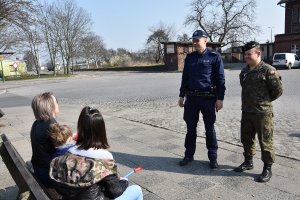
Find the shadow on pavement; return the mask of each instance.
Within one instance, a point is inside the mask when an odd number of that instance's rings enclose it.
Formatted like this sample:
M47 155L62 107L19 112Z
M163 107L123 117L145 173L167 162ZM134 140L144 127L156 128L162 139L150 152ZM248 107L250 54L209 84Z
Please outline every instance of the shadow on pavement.
M17 186L10 186L12 187L8 187L0 190L0 199L2 200L6 200L17 199L17 195L19 190Z
M226 176L230 177L235 176L246 176L256 178L257 174L250 173L246 172L241 173L235 172L232 169L238 166L233 166L225 165L219 162L219 168L213 170L209 168L209 162L201 160L195 160L187 165L182 167L178 164L182 158L165 157L147 156L143 156L124 153L116 152L112 152L117 163L132 168L139 166L143 166L143 169L153 171L170 172L184 174L198 175L207 176Z
M298 132L289 134L289 137L300 137L300 132L296 133Z

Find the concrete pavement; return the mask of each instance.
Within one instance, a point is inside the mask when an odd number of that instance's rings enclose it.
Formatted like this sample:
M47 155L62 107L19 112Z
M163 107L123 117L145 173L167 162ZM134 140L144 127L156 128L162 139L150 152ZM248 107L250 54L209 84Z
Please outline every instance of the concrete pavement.
M185 135L177 132L140 123L125 119L112 113L107 109L101 109L105 118L109 142L111 146L110 150L113 154L119 166L119 172L121 176L127 173L130 169L139 165L143 166L143 170L137 174L131 175L130 180L131 184L139 184L143 189L144 195L144 199L148 200L167 199L165 200L202 199L290 199L300 199L300 161L283 157L277 156L276 162L273 166L273 177L269 183L257 183L254 179L261 173L262 167L262 162L260 159L260 151L254 159L255 169L244 173L236 173L231 170L243 161L242 150L240 146L229 144L225 142L219 142L219 151L218 160L221 168L212 171L208 167L207 154L204 138L198 138L195 159L190 165L181 168L178 163L182 157L184 150L183 144ZM31 152L29 133L34 118L30 106L25 106L5 108L6 115L0 119L0 132L7 134L21 155L25 160L30 160ZM4 164L0 160L0 199L14 199L17 189ZM75 132L77 119L82 105L60 104L60 113L58 120L60 124L68 124Z

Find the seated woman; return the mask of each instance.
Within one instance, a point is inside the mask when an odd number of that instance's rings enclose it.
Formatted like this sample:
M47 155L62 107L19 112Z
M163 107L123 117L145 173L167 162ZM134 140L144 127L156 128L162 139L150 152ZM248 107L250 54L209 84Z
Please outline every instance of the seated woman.
M31 106L36 120L34 122L31 129L30 135L32 151L32 156L31 161L34 171L35 176L41 181L44 185L49 186L51 182L49 175L50 163L52 159L52 156L55 151L55 148L50 138L50 124L57 123L55 119L59 111L59 108L55 96L50 92L45 92L45 93L38 95L33 98Z
M107 139L104 120L100 112L96 109L92 109L89 107L84 107L81 112L78 120L77 131L77 137L76 146L69 149L69 152L64 155L55 158L51 161L50 172L50 177L53 181L56 191L62 195L64 199L74 200L93 199L139 200L143 199L142 191L139 186L135 185L128 187L128 180L118 177L117 172L117 166L111 153L106 150L109 146Z
M60 125L56 123L50 126L50 135L53 145L54 143L55 149L56 149L54 155L53 153L53 157L57 157L63 155L68 152L69 149L75 145L75 140L73 140L73 135L71 130L72 129L65 125Z

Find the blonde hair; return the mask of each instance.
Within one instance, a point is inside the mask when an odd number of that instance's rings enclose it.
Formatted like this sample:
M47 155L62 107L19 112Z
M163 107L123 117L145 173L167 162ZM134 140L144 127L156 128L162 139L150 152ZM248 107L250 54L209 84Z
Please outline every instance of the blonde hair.
M60 146L66 143L69 138L72 137L72 129L65 125L60 125L56 123L55 123L51 125L50 126L50 137L55 147L56 146Z
M52 92L47 92L43 93L34 97L31 104L36 121L37 120L47 121L50 117L51 118L53 113L55 109L55 103L53 97L52 98L53 94Z

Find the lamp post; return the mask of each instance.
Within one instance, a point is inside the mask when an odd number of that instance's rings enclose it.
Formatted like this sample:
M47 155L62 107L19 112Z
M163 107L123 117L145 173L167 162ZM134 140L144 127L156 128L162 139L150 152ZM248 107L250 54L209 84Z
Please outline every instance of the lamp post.
M272 32L272 28L275 28L273 27L267 27L270 28L271 34L271 38L270 42L272 43L272 39L273 35Z
M4 73L3 65L2 61L4 60L4 56L2 55L0 55L1 68L2 72L2 78L3 84L5 82L5 78Z

